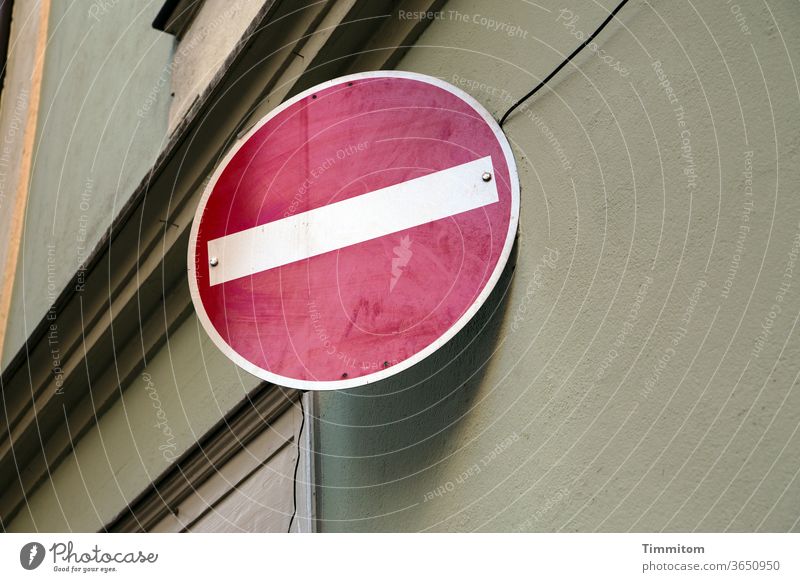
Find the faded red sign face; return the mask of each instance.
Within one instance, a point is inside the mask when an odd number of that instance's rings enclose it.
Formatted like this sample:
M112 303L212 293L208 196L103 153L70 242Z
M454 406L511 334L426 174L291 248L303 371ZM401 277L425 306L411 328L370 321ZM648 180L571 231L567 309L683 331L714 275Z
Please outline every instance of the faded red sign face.
M245 370L279 385L316 390L359 386L403 370L435 351L465 325L487 298L507 261L517 227L519 207L518 179L509 145L494 120L474 99L447 83L426 76L397 72L374 72L340 78L302 93L273 111L233 148L214 174L199 205L191 233L188 264L192 297L201 323L219 348Z

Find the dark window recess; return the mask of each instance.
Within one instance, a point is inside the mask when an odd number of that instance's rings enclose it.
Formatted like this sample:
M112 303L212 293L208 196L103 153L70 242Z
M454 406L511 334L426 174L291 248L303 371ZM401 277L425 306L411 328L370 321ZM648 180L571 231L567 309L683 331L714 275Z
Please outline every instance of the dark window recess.
M180 39L188 28L193 20L204 0L166 0L152 24L153 28L175 36L176 38Z

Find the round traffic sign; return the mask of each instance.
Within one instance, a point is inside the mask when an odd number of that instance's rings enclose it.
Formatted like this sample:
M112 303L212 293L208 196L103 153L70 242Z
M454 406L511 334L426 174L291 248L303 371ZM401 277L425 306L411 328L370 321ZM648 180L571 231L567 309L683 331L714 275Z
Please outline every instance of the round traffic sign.
M198 206L189 241L188 270L191 294L200 321L216 345L237 364L254 375L283 386L317 390L359 386L398 373L431 354L462 329L489 296L508 259L518 225L519 185L512 152L498 124L476 100L446 82L419 74L387 71L356 74L329 81L299 94L269 113L232 148L214 173Z

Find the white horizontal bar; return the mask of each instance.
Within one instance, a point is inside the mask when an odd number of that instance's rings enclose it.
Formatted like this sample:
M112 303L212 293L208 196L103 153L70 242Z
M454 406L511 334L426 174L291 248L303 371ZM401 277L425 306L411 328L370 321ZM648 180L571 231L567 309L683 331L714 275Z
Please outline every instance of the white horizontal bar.
M208 255L217 259L217 265L210 267L210 282L212 286L305 259L485 206L499 200L490 155L467 163L332 204L209 241ZM486 182L482 175L488 171L492 178Z

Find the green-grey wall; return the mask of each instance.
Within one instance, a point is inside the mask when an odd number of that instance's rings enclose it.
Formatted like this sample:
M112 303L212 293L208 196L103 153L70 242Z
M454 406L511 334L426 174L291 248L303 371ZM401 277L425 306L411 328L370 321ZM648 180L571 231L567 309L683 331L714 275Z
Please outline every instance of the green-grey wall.
M191 316L169 337L169 343L152 358L135 380L131 382L109 410L99 417L97 425L74 443L74 452L53 471L50 480L30 493L26 505L9 525L9 531L97 531L107 524L187 450L193 445L252 391L260 381L239 369L215 347L195 317Z
M182 52L173 50L174 37L151 29L153 17L164 1L146 3L120 2L86 20L85 6L75 2L65 14L66 3L54 2L51 26L75 59L48 48L43 89L54 108L71 116L66 120L52 113L46 126L41 120L50 105L43 106L39 126L52 128L49 137L40 139L40 154L56 162L40 164L34 177L35 213L29 208L26 238L33 229L45 230L54 211L45 212L48 195L54 197L59 179L63 164L64 177L59 196L71 197L58 205L58 251L65 262L58 262L57 276L66 277L77 269L75 234L82 216L91 213L90 236L99 237L165 145L171 94L202 90L227 53L216 51L191 54L192 45ZM7 527L9 531L96 531L109 523L262 382L237 367L215 347L193 314L180 323L132 381L119 380L119 396L84 434L73 439L73 452L53 469L49 479L27 493L26 504ZM221 19L200 20L201 32L236 40L252 18L253 6L229 3ZM86 176L93 176L89 210L80 207ZM40 295L27 294L24 307L49 308ZM138 350L141 338L135 337L130 344L116 344L115 353L123 357L129 347ZM173 316L158 309L151 317L160 320ZM188 288L180 287L167 292L188 295ZM222 10L216 1L207 4L206 10ZM38 247L39 259L46 261L46 248ZM98 55L111 55L104 67ZM20 316L11 322L19 334ZM71 147L67 147L73 127L75 133ZM35 272L37 277L47 276L47 270ZM36 279L41 290L46 280ZM87 87L98 73L94 87ZM99 155L92 171L92 157ZM83 113L77 117L84 97ZM19 293L13 299L21 306ZM29 325L36 321L28 314Z
M515 269L505 299L495 298L469 328L441 352L407 374L376 386L319 395L318 468L321 529L325 531L422 530L584 531L669 530L800 530L800 402L797 318L800 307L800 266L791 262L800 240L799 89L794 75L800 53L800 5L790 0L763 3L631 1L597 40L608 62L587 50L506 123L505 130L515 152L521 180L522 211ZM430 74L462 86L499 117L514 98L528 91L580 42L574 32L592 32L616 1L490 2L451 0L397 68ZM671 103L656 69L664 71L678 102ZM568 27L558 17L562 6L579 18ZM752 162L752 195L746 180Z
M170 74L168 69L175 39L152 28L151 22L163 3L159 0L140 2L73 2L54 0L51 4L37 133L28 202L7 330L0 367L6 366L92 251L154 161L167 132Z

